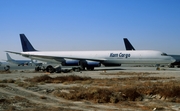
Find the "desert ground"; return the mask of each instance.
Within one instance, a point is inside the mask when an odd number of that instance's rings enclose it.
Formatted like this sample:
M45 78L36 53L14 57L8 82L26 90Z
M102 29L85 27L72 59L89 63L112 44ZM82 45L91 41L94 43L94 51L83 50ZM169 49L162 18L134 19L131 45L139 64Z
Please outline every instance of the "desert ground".
M0 111L22 111L26 110L31 111L37 111L41 110L46 111L135 111L180 111L180 69L176 68L161 68L161 70L155 70L155 67L125 67L123 68L105 68L97 69L94 71L87 71L75 72L71 71L66 73L56 73L36 72L30 68L24 68L13 69L9 71L0 70Z

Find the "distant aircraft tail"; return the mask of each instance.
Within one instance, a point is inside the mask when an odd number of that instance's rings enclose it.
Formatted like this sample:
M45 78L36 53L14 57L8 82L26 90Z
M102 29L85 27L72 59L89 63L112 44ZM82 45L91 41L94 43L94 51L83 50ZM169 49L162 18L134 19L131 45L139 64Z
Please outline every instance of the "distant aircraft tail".
M8 53L6 53L7 57L7 61L12 61L13 60Z
M135 49L132 45L127 38L124 38L124 43L127 51L128 50L135 50Z
M24 34L20 34L21 43L23 52L34 51L38 51L35 49L34 48Z

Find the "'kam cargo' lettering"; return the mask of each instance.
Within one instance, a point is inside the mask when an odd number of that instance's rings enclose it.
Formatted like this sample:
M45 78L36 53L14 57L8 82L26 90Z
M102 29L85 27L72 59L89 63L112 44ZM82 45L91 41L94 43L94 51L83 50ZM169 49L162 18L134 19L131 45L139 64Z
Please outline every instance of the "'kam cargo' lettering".
M119 53L110 53L110 57L123 57L127 58L131 56L130 54L125 54L121 53L117 54Z

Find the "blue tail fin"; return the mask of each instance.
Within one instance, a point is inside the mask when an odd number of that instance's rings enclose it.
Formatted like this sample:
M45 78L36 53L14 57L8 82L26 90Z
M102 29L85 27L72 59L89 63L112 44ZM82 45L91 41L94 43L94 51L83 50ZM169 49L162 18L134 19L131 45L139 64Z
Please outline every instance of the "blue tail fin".
M34 49L34 48L24 34L20 34L21 43L23 52L34 51L38 51Z
M127 51L128 50L135 50L135 49L132 45L127 38L124 38L124 43Z

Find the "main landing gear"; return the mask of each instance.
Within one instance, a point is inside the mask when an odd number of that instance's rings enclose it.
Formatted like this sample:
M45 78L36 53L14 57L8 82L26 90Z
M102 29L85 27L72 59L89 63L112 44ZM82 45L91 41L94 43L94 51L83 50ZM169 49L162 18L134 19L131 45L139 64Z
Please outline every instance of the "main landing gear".
M58 65L54 67L51 65L47 65L49 66L44 67L46 66L39 66L35 67L35 71L39 72L37 71L43 71L51 73L57 73L66 72L70 72L71 70L77 72L84 70L89 70L90 71L94 70L94 67L93 66L83 67L85 66L81 67L83 66L79 67L72 67L72 69L61 69L61 67L62 66Z

